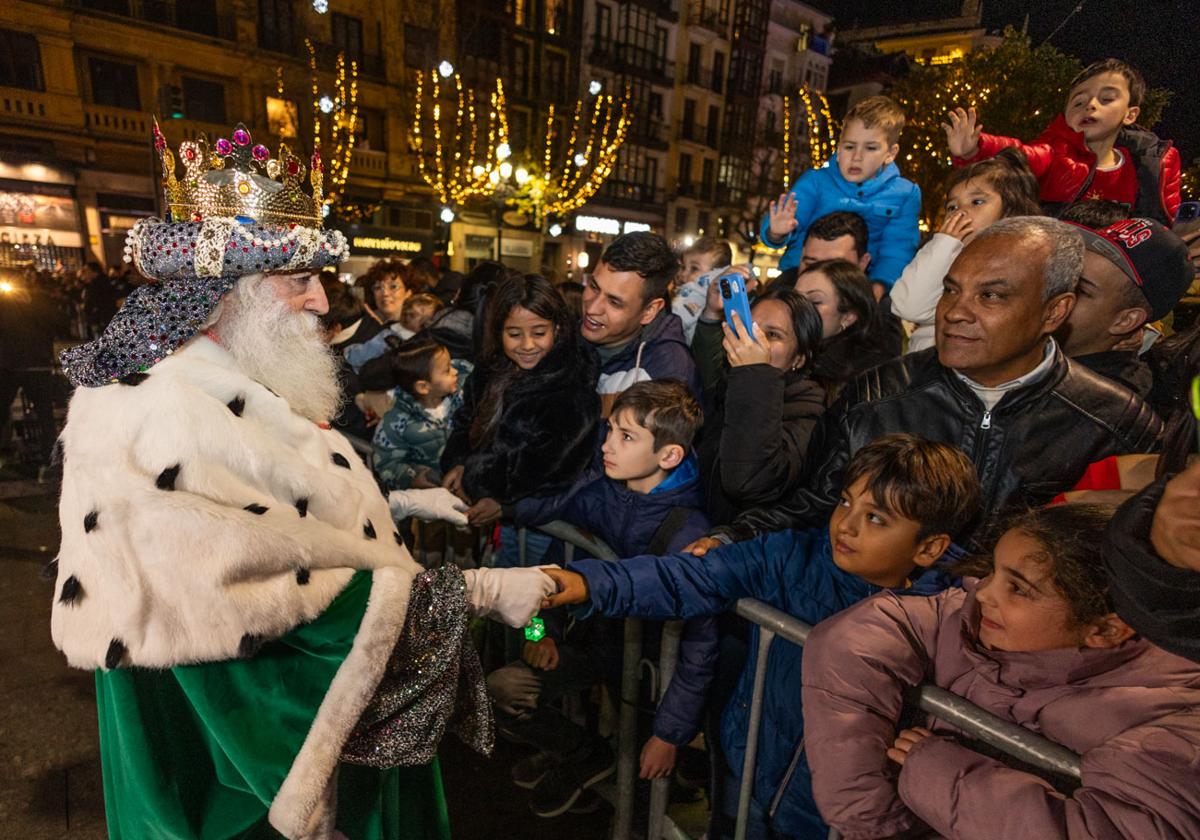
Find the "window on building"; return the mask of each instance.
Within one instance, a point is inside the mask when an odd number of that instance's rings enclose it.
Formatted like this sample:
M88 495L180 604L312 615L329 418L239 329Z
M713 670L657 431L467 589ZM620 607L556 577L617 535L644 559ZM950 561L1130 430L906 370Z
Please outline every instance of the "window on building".
M185 76L180 80L183 93L185 114L188 119L224 125L226 121L225 87L222 83L206 79Z
M657 92L650 92L648 99L648 114L653 118L661 121L663 116L663 106L664 102L662 94Z
M36 91L44 90L44 80L37 39L32 35L0 28L0 85Z
M295 17L294 0L259 0L259 45L266 49L281 52L292 52L296 46L295 33Z
M601 51L611 41L612 33L612 11L610 7L602 3L597 3L595 9L595 37L594 49Z
M669 32L665 27L660 26L656 28L656 37L654 47L655 53L660 59L668 54L668 44Z
M681 153L679 156L678 181L678 185L681 192L682 192L691 186L692 161L692 155L688 153Z
M658 157L646 156L641 181L651 192L651 197L658 186Z
M365 151L386 151L386 113L375 109L359 107L358 112L358 118L356 126L356 147Z
M438 63L436 59L437 45L437 35L434 30L406 23L404 27L404 45L406 66L415 68L426 69L434 67Z
M721 93L724 88L725 66L725 57L724 53L716 52L713 58L713 71L711 83L712 90L717 93Z
M567 56L554 50L544 48L543 55L544 62L542 84L543 100L557 100L563 98L567 91Z
M506 5L506 10L518 27L531 28L531 22L534 0L507 0Z
M711 201L715 174L715 160L706 157L702 162L702 172L701 181L703 192L703 198L707 201Z
M123 15L128 15L130 10L129 5L129 0L80 0L79 5L90 10L106 12Z
M297 103L292 100L271 96L267 96L266 101L266 108L269 132L281 139L292 139L299 137L299 112Z
M687 72L687 82L691 84L699 84L701 75L701 45L696 43L690 43L689 48Z
M772 93L776 94L782 92L784 67L782 61L777 60L773 60L770 65L768 77L768 93Z
M334 12L331 19L333 45L340 52L344 52L348 60L355 59L361 66L363 54L363 32L362 21L358 18Z
M525 97L530 96L530 45L525 41L515 38L510 45L510 62L509 73L511 90L514 95Z
M698 210L697 226L698 228L697 233L702 236L710 232L711 214L709 210Z
M530 141L530 128L531 116L529 108L519 107L510 107L508 116L509 138L510 147L518 158L522 157L528 150Z
M675 207L675 228L677 232L688 230L689 216L689 211L687 207L683 206Z
M566 0L545 0L545 31L549 34L564 34L567 29L567 5Z
M218 15L216 0L175 0L175 25L182 29L197 33L218 37L232 38L232 32L221 32L221 19ZM149 5L144 3L144 8Z
M690 140L695 139L696 128L695 123L695 119L696 101L689 99L685 99L683 104L682 121L682 136L686 139Z
M719 140L720 108L715 105L708 106L708 116L706 141L707 145L714 148L718 146Z
M138 88L138 72L134 64L95 57L90 57L88 61L92 100L95 104L136 110L140 110L140 98Z

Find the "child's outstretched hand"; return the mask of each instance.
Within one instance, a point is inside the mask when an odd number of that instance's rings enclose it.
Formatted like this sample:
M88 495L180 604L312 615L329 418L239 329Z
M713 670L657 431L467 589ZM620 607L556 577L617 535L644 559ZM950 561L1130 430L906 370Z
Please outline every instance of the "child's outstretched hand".
M939 231L941 233L952 237L964 243L975 233L971 219L967 214L960 210L956 210L947 214Z
M977 113L975 107L965 110L961 107L953 110L948 113L949 124L943 122L942 126L946 133L950 152L955 157L963 159L973 158L978 152L979 140L983 127L977 123Z
M655 736L651 736L644 746L641 754L639 778L648 780L669 777L673 771L676 763L677 747Z
M780 195L776 201L772 201L769 206L769 223L768 228L771 240L778 243L786 240L798 225L796 214L798 204L794 194L789 192Z
M589 597L586 579L578 573L555 567L542 567L542 571L554 581L558 591L541 602L544 609L561 606L579 604L587 602Z
M533 668L548 671L556 669L559 663L559 656L556 643L552 638L546 637L537 642L525 642L522 657L525 662Z
M919 742L934 735L929 729L922 727L915 727L900 732L893 746L887 750L887 757L902 766L905 762L911 749Z

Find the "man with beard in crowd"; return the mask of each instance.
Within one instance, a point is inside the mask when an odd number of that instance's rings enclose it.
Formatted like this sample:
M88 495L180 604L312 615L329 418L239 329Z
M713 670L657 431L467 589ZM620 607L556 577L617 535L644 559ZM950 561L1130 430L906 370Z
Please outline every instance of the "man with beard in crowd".
M491 723L478 662L465 631L469 610L523 626L539 605L532 595L517 600L487 570L422 572L404 547L371 474L329 422L339 408L338 368L317 318L328 308L317 271L347 254L341 233L320 230L320 160L314 156L311 197L300 188L303 165L285 150L278 166L266 167L243 125L214 147L224 166L210 169L206 150L185 143L186 177L176 181L173 157L155 128L171 219L141 221L130 234L126 254L152 282L136 289L97 340L63 353L63 369L76 388L60 443L64 462L52 637L72 666L96 670L106 815L111 838L172 837L409 838L444 838L448 829L434 754L442 732L450 728L478 749L491 749ZM551 581L533 568L529 590L552 591ZM289 171L281 183L266 176Z

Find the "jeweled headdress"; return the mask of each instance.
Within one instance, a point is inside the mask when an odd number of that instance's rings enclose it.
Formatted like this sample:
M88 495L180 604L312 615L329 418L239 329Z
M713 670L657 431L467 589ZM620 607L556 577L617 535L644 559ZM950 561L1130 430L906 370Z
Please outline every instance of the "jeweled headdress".
M179 145L179 156L185 170L182 179L177 177L175 158L155 121L153 142L162 160L164 195L174 221L198 221L218 217L251 219L263 225L300 225L319 228L321 223L323 169L319 149L313 152L309 174L312 190L311 196L302 189L306 171L304 163L283 143L277 158L272 158L264 145L254 143L244 124L238 124L229 138L219 138L210 150L205 135Z
M125 256L149 282L135 289L99 338L61 354L64 371L73 384L92 387L123 381L145 371L194 336L239 277L269 271L299 271L333 265L350 255L342 232L321 230L323 169L318 151L313 153L309 167L284 144L273 159L264 145L254 144L249 131L240 123L228 138L218 138L211 148L203 135L178 147L184 175L177 174L175 157L155 121L152 142L162 161L164 198L168 208L167 219L143 219L126 235ZM303 185L306 173L313 192L305 193Z

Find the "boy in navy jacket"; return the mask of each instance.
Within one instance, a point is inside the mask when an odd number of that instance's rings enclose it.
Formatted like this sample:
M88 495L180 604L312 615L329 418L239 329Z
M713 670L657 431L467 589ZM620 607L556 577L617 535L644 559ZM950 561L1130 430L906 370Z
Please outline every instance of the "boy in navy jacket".
M609 565L586 559L570 564L568 570L546 569L561 588L548 605L587 604L577 615L630 616L655 619L692 618L728 610L740 598L757 598L812 625L886 588L907 594L934 594L951 582L934 564L950 546L952 535L964 529L978 513L981 492L973 465L959 449L904 434L888 435L860 449L847 469L841 501L826 528L777 532L710 551L703 559L684 553L667 556L642 556ZM803 752L803 721L800 706L802 648L778 638L769 652L748 836L794 838L826 836L812 796L810 776ZM722 718L721 741L734 776L740 776L745 751L758 636L757 626L751 637L751 655ZM731 823L739 783L724 785L733 798L714 808L714 837L723 837L720 810Z
M537 525L560 519L601 539L620 556L677 551L706 532L709 522L702 512L698 465L689 447L702 419L701 409L683 382L657 379L633 385L615 401L603 450L603 477L596 466L568 492L554 498L526 498L504 512L516 524ZM547 705L554 698L601 681L619 686L623 636L621 622L599 618L576 623L565 633L551 614L546 619L548 633L540 642L526 642L522 658L492 673L488 679L489 692L495 702L499 726L507 735L538 747L540 752L516 764L512 772L514 783L532 789L531 807L538 816L553 817L571 808L581 792L612 773L616 761L607 743ZM716 621L711 615L687 619L681 635L678 665L653 718L653 733L642 750L641 778L667 777L672 771L678 747L691 741L699 730L716 654Z

